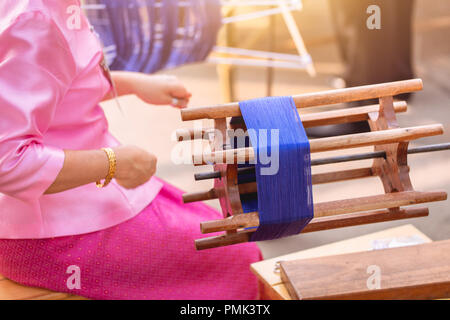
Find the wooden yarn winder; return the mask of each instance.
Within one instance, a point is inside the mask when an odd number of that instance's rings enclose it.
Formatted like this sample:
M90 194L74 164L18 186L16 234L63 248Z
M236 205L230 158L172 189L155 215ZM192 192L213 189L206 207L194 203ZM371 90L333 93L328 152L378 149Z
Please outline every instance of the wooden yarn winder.
M312 175L312 184L321 184L377 176L381 179L385 194L319 203L314 203L314 219L303 229L302 233L395 220L427 216L429 212L427 207L402 208L409 205L446 200L447 196L446 192L422 192L414 190L410 180L407 154L449 149L449 144L426 146L408 150L409 141L421 138L443 134L443 125L436 124L405 128L400 128L396 119L396 113L405 112L407 108L406 101L394 101L393 96L421 90L423 86L420 79L409 80L298 95L293 97L297 108L312 107L378 98L380 104L367 106L304 114L300 117L305 128L362 121L369 121L371 132L323 138L310 140L310 149L312 153L368 146L374 146L374 152L333 158L312 160L312 165L324 164L365 159L374 159L372 166L348 170L323 173ZM219 199L224 217L220 220L202 222L201 233L226 232L222 235L196 240L196 248L200 250L247 242L252 228L260 226L258 212L243 213L240 195L256 192L256 182L242 184L238 184L238 171L250 169L238 168L237 160L254 160L254 153L252 148L231 149L227 133L229 129L227 118L241 115L238 103L206 107L190 108L181 111L183 121L206 119L214 119L215 129L195 130L177 130L178 141L193 139L206 139L210 141L211 152L200 155L201 161L195 165L213 164L214 172L196 174L196 180L214 179L214 188L206 192L184 194L184 203L214 199ZM217 130L221 131L221 135L212 133ZM194 155L197 160L199 155Z

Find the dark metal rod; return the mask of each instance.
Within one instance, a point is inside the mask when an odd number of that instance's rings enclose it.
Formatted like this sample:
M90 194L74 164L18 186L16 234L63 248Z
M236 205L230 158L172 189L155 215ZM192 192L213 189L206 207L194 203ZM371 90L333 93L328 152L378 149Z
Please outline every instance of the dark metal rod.
M372 152L353 155L349 155L318 159L311 160L311 165L314 166L329 164L338 163L361 160L380 158L385 158L386 156L385 151L378 151L376 152ZM441 143L443 144L438 144L423 146L408 149L408 154L413 154L433 152L446 150L450 150L450 143ZM210 172L206 173L201 173L195 174L195 180L206 180L211 179L220 178L220 172ZM254 167L248 167L246 168L239 168L238 171L240 173L246 173L254 171Z
M373 152L360 154L350 155L332 157L328 158L316 159L312 159L311 162L311 166L325 165L328 164L339 163L353 161L370 159L381 158L385 158L386 156L385 152L383 151L376 151L378 152Z
M194 175L194 177L196 181L205 180L220 178L220 172L207 172L203 173L198 173Z
M450 149L450 142L448 143L437 144L424 146L419 147L411 148L408 150L408 154L413 154L422 153L439 151L448 150Z

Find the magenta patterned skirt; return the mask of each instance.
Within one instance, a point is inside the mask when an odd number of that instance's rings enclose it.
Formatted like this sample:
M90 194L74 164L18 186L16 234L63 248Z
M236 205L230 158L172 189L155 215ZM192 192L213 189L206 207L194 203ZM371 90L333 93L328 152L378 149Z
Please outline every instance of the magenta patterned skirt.
M249 265L261 259L260 251L254 243L244 244L196 252L193 239L201 238L199 223L206 220L217 219L221 217L220 213L201 203L184 205L181 199L182 191L164 182L164 187L154 201L138 215L126 222L111 228L88 234L47 239L25 240L0 240L0 273L12 280L28 286L41 287L60 292L65 292L95 299L256 299L258 295L257 278L249 271Z

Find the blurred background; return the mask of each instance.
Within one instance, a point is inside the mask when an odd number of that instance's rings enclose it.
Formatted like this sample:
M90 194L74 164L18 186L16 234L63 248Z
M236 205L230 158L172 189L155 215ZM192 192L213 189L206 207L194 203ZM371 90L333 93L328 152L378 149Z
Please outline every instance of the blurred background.
M271 95L293 95L341 87L348 83L350 59L345 53L355 54L359 49L343 49L343 35L347 37L351 29L342 31L336 22L343 9L335 9L329 0L303 0L303 10L292 12L307 50L311 56L316 73L314 77L305 70L242 66L222 66L208 62L192 64L159 72L178 76L193 93L190 106L205 106ZM411 70L403 70L404 75L411 71L424 82L424 90L413 95L408 101L408 113L397 115L401 127L437 123L442 123L446 130L444 135L415 141L412 145L424 145L450 141L450 0L416 0L410 18L398 17L407 14L401 7L395 12L381 12L381 24L388 29L383 32L393 33L398 32L394 20L404 19L403 24L411 22ZM212 181L195 182L194 172L204 172L211 169L206 167L195 168L191 165L175 165L171 160L171 153L176 144L174 133L176 129L192 127L192 122L183 123L178 110L166 107L149 106L132 96L121 97L121 104L126 111L124 117L117 109L114 103L110 101L103 104L112 132L122 143L138 145L157 155L159 159L157 175L188 192L203 191L212 187ZM449 201L429 204L430 216L425 218L383 223L319 232L259 243L265 258L272 257L360 235L398 225L412 223L435 241L450 238L450 218ZM218 43L243 48L296 54L297 48L282 18L278 15L242 22L221 29ZM450 151L409 156L412 183L416 190L444 190L450 193ZM383 193L382 185L376 177L361 180L314 186L314 200L320 202ZM224 15L244 14L253 8L238 8L224 12ZM391 47L402 64L408 54ZM383 36L385 43L359 44L369 46L389 45L390 38ZM360 166L363 162L337 165L341 168ZM312 172L327 171L329 166L314 167ZM341 6L350 5L351 0L341 0ZM219 208L218 201L209 201L209 205ZM389 19L391 24L383 25L384 18ZM360 70L361 66L357 64L352 67ZM402 0L391 0L391 2L406 2ZM364 20L369 16L364 12ZM397 63L386 68L393 68ZM213 124L204 122L209 127ZM366 70L363 74L371 73Z

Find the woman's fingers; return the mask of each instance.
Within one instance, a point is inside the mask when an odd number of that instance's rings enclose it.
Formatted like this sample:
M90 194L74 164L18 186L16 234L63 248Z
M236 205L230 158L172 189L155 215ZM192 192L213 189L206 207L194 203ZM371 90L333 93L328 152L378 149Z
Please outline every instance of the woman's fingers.
M169 75L147 75L139 74L136 78L133 86L135 94L146 103L157 105L171 105L177 108L184 108L187 106L192 95L177 77Z
M152 154L144 150L134 146L121 146L116 148L115 149L117 164L117 169L115 179L120 185L128 189L133 189L147 182L155 174L157 167L157 158Z
M186 108L189 102L189 99L186 99L172 98L171 104L170 105L176 108L180 108L181 109Z
M177 79L174 79L170 87L169 93L171 97L171 105L175 107L181 108L185 108L189 102L189 98L190 99L192 95L182 83Z

